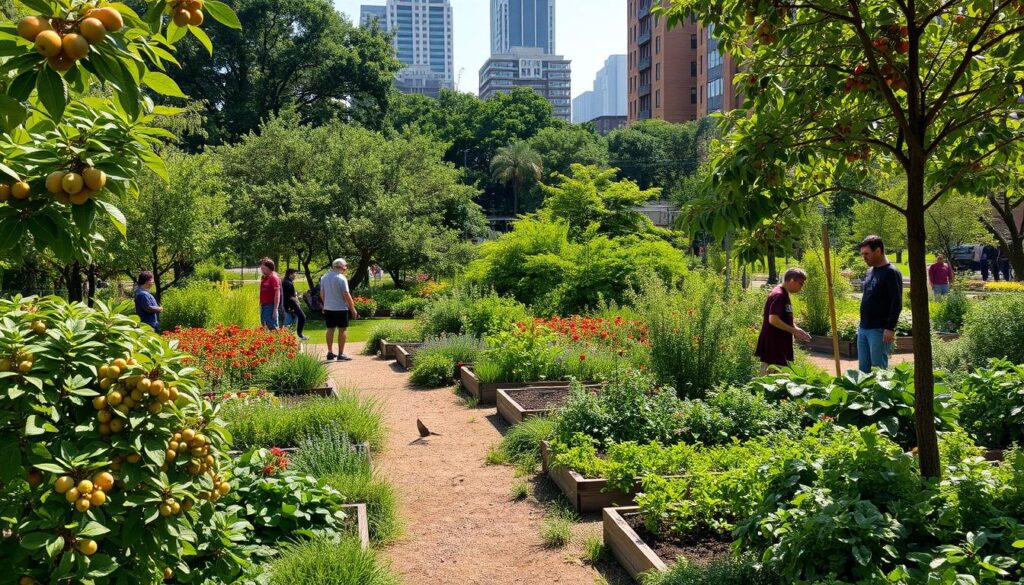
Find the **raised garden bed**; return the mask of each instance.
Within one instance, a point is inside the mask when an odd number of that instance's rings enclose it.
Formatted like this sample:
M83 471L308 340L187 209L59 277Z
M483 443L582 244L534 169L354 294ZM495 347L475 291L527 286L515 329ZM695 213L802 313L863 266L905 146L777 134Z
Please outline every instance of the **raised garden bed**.
M361 454L366 458L368 468L372 470L372 452L369 442L354 443L355 450ZM288 454L294 455L299 449L296 447L285 447L280 449ZM232 450L227 453L232 457L239 457L244 451Z
M380 343L380 351L378 352L381 357L386 360L395 359L395 350L399 342L391 342L383 339Z
M827 353L831 354L833 350L832 342L832 338L828 336L811 335L811 342L801 343L801 345L813 351ZM856 341L845 340L839 339L839 350L840 356L850 358L856 358L858 354ZM897 353L909 353L913 351L913 337L909 336L900 336L895 339L893 351ZM949 333L939 333L935 334L943 341L950 341L959 338L959 334Z
M650 572L666 572L671 564L681 557L698 566L703 566L714 560L729 555L731 547L730 543L713 537L695 538L686 542L660 539L648 532L642 521L638 507L607 507L602 510L604 542L616 559L635 580L642 574Z
M333 378L328 377L325 387L315 388L293 391L270 390L270 392L279 398L314 398L318 397L329 398L337 397L337 385ZM208 400L215 400L221 393L207 392L202 395Z
M562 386L533 386L515 389L502 387L497 390L496 400L497 412L510 424L518 424L531 417L544 416L563 405L569 394L569 387L567 384Z
M637 493L637 485L629 494L616 489L609 490L607 478L588 479L573 470L562 467L554 468L550 465L550 444L544 440L541 444L541 451L542 469L564 494L574 510L581 513L596 512L608 507L629 505L634 503L634 499Z
M412 368L415 354L419 347L423 345L422 343L401 343L396 345L394 352L397 363L407 370Z
M471 395L477 398L479 404L496 404L497 389L516 389L530 387L564 387L568 385L567 381L558 381L508 382L482 383L476 376L471 365L463 365L459 370L459 380L462 387Z
M354 516L355 521L356 533L360 540L363 550L369 550L370 542L368 516L366 504L358 503L356 504L347 504L342 506L345 513Z

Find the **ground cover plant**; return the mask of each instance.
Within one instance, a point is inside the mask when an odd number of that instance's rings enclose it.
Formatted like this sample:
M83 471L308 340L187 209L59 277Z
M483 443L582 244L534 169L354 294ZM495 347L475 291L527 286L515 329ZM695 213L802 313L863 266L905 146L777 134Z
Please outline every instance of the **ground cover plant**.
M1013 444L1024 445L1024 365L1017 365L1004 360L992 360L987 367L973 371L964 380L961 397L958 402L959 412L958 423L982 445L991 448L1006 448Z
M375 355L381 350L381 341L398 342L417 342L422 341L423 337L418 330L412 327L401 325L394 323L376 325L370 332L369 337L365 343L362 352L365 355Z
M471 335L459 335L429 339L416 352L410 379L414 385L422 387L437 387L449 385L453 383L456 368L462 365L474 363L476 357L483 347L483 341Z
M363 551L358 538L345 538L338 540L318 538L284 544L280 557L273 561L269 570L269 585L398 585L398 581L374 551Z

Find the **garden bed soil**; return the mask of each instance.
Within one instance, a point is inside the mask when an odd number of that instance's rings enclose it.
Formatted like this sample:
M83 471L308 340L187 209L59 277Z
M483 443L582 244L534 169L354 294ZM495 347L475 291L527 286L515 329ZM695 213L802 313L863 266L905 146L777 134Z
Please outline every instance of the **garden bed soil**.
M640 574L650 572L664 572L680 558L684 558L689 562L699 566L706 566L710 562L730 554L731 546L729 542L711 535L702 535L686 539L665 539L651 533L647 530L637 507L609 507L602 510L603 521L604 543L611 551L613 555L632 577L637 578Z
M596 512L608 507L632 505L638 491L639 485L635 485L629 494L617 489L608 489L608 480L603 478L585 478L576 471L562 467L555 468L550 465L550 444L546 441L541 441L541 453L542 469L566 497L574 511L581 513Z
M405 369L408 370L412 369L415 354L419 347L423 345L422 343L398 343L394 350L394 355L397 363Z
M521 423L526 419L538 416L546 416L563 405L569 396L569 384L562 386L540 387L530 387L514 389L502 387L497 390L496 404L498 412L506 422L513 425Z
M343 510L354 520L355 531L359 538L364 551L369 550L370 542L368 517L366 504L360 503L355 504L347 504L342 506Z
M832 342L832 338L828 336L811 335L811 342L801 342L801 345L813 351L823 352L831 354L833 350ZM909 336L900 336L895 339L893 350L896 353L913 353L913 337ZM839 340L839 350L840 356L850 358L857 358L858 354L856 341L842 340ZM959 338L959 334L949 333L935 333L942 341L950 341Z
M523 382L505 382L483 383L476 376L471 365L464 365L459 370L459 380L462 387L471 395L477 399L479 404L496 404L498 389L516 389L530 387L554 387L567 386L568 382L563 380Z

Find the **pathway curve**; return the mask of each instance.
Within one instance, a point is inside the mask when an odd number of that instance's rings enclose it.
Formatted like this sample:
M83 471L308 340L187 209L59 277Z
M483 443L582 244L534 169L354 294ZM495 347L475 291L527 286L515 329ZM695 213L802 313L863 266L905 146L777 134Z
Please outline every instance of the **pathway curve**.
M496 416L494 407L468 408L450 388L431 390L412 389L407 374L394 362L357 354L363 344L353 344L347 349L354 361L330 365L331 373L339 385L380 400L388 435L385 452L374 458L374 467L394 484L401 500L401 518L405 526L404 538L384 550L403 582L409 585L428 584L547 585L551 584L586 585L602 582L598 570L579 561L584 534L600 534L600 523L594 517L576 526L575 544L569 548L552 550L542 547L540 535L543 506L532 499L520 502L510 502L510 492L515 480L512 467L485 465L486 451L500 440L505 424ZM417 417L440 436L417 442L416 422Z

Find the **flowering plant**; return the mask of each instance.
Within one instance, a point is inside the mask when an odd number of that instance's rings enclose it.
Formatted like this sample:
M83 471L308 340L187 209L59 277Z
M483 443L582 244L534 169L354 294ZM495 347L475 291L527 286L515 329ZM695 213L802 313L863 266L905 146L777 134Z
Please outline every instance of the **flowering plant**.
M447 289L449 287L445 283L429 280L421 281L421 282L415 286L415 294L421 298L429 298Z
M287 330L269 331L265 329L243 329L237 326L218 326L213 329L192 328L175 330L164 334L168 338L177 342L178 349L191 355L185 362L204 371L207 388L218 392L246 386L260 367L276 358L294 359L299 351L297 339Z
M260 388L248 388L250 389L237 392L225 392L218 394L210 394L206 396L210 401L216 404L231 403L246 406L256 404L264 404L275 406L280 405L280 400L272 393L267 390Z
M377 303L372 299L362 296L358 296L352 299L356 310L359 314L367 317L371 317L375 315L377 311Z
M647 327L644 322L636 320L628 320L619 315L613 318L587 317L574 315L569 317L554 316L549 319L534 318L533 324L550 330L566 340L604 346L614 349L628 349L637 344L648 345ZM525 332L529 325L525 323L518 323L517 326L521 332Z

